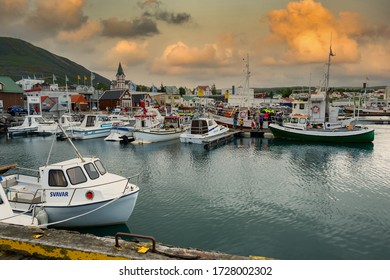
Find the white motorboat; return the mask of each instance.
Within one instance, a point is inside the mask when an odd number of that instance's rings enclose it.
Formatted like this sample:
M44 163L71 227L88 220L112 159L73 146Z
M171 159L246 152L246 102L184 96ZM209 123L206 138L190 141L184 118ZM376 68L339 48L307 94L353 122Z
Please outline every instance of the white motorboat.
M130 182L133 178L138 178L139 174L128 178L110 173L106 170L99 158L91 157L82 157L70 139L66 137L76 152L78 157L58 163L47 164L34 171L34 175L22 174L25 169L21 169L15 174L4 176L1 184L4 189L13 212L28 213L38 218L40 227L83 227L122 224L127 222L135 206L139 191L139 186Z
M113 121L112 121L105 115L101 115L87 114L81 123L78 127L72 128L67 129L67 131L73 139L82 139L80 140L98 138L107 136L111 133L111 129L113 125Z
M26 115L24 120L22 124L18 126L9 127L7 130L7 135L10 137L17 135L25 134L34 133L38 131L38 127L42 125L55 125L55 121L53 120L48 120L44 119L42 115Z
M217 124L214 119L203 117L198 118L194 118L191 122L190 129L180 135L180 141L186 143L203 144L205 140L209 140L211 138L224 134L229 131L229 128L221 125Z
M120 124L112 128L111 132L105 139L105 141L121 141L124 137L131 138L133 137L133 132L135 129L139 130L156 128L161 125L164 119L160 112L155 108L146 108L148 109L143 109L135 114L133 118L128 121L130 122Z
M55 134L61 132L58 128L57 122L52 122L54 123L42 123L38 125L37 133L41 135ZM58 123L65 129L69 129L78 127L81 123L80 121L76 121L71 114L64 114L58 119Z
M4 190L2 186L2 183L0 179L0 222L3 223L21 225L27 226L34 225L38 225L38 220L34 217L30 215L24 214L19 214L14 212L8 200Z
M159 127L155 128L151 128L135 129L133 135L136 140L131 143L150 143L168 141L172 140L179 139L181 134L186 131L187 127L184 124L184 118L180 116L175 115L171 116L164 116L164 123Z

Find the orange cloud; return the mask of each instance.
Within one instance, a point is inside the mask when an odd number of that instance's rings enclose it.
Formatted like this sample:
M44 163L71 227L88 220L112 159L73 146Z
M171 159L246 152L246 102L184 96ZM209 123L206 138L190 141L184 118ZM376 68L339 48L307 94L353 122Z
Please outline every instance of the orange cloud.
M355 37L363 32L362 20L358 14L353 12L343 12L336 16L334 15L320 3L318 3L313 0L301 0L300 2L289 2L285 10L274 10L268 13L268 20L271 32L271 36L267 38L266 43L279 45L278 51L284 51L275 55L271 49L268 54L263 60L263 64L280 64L313 63L322 62L326 59L329 49L330 39L332 34L333 50L337 55L337 62L355 62L360 59L359 46Z
M229 34L223 34L216 43L206 44L200 47L191 47L180 41L165 48L161 57L155 59L150 68L152 73L179 75L185 75L189 73L202 72L209 75L205 72L209 71L213 72L216 69L227 71L228 67L234 65L237 60L237 55L238 51L233 51L234 39L233 35Z
M79 28L81 25L87 21L87 17L83 13L82 9L85 5L85 0L37 0L35 3L35 9L29 16L27 20L27 24L31 27L37 30L41 30L43 32L50 32L54 33L58 32L62 30L70 30Z
M88 39L92 37L101 31L102 29L100 22L92 21L87 21L86 23L82 25L79 29L70 31L60 31L57 37L60 41L67 42L79 42Z
M132 65L136 65L142 63L147 59L148 55L148 42L145 41L143 44L138 44L135 42L125 40L121 40L116 43L116 45L110 49L107 53L105 60L106 65L110 65L114 70L120 61L124 68Z

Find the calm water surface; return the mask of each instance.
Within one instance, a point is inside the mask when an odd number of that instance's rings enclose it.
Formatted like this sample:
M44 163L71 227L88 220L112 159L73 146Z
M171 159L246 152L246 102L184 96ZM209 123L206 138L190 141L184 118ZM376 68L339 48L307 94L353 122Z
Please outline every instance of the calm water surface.
M239 255L260 255L281 259L390 259L390 175L389 171L390 145L390 126L377 125L374 144L364 145L329 145L287 142L267 139L244 138L235 140L224 146L208 151L197 145L184 144L177 141L144 145L122 145L98 139L75 142L82 155L95 155L101 158L110 172L130 176L136 172L142 172L139 184L141 189L135 210L126 225L82 230L100 235L114 235L118 230L153 236L160 242L177 246L216 250ZM0 142L0 164L15 163L22 167L37 168L45 163L52 143L52 138L35 137L7 139L1 135ZM54 162L74 157L74 153L67 142L55 141L50 161Z

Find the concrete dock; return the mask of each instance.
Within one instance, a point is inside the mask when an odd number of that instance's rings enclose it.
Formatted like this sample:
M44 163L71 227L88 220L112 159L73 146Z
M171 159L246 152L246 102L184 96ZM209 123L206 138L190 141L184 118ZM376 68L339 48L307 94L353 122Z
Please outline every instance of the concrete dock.
M100 237L89 234L83 234L73 231L54 229L42 229L31 226L31 227L12 225L0 223L0 259L35 259L80 260L242 260L259 259L263 260L268 258L260 256L242 256L232 255L214 251L206 251L190 248L180 248L156 242L153 237L147 236L143 236L128 239L127 233L119 233L114 237Z

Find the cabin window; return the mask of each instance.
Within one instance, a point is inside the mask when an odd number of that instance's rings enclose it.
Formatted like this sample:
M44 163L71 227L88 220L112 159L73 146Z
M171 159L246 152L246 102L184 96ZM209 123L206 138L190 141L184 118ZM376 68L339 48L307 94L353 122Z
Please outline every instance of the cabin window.
M305 109L305 104L301 103L303 104L299 104L299 109L301 110Z
M86 127L91 127L95 125L95 122L96 116L87 116Z
M99 171L101 175L103 175L107 172L100 160L97 160L96 162L95 160L95 164Z
M208 132L207 120L192 120L191 127L191 134L204 134Z
M66 187L68 184L62 170L50 170L49 173L49 186L60 187Z
M89 178L93 180L98 178L99 176L99 174L96 168L92 163L87 163L89 164L85 164L84 167L89 177Z
M306 119L301 118L300 120L299 118L299 123L301 124L305 124L306 123Z
M67 169L67 174L72 185L75 185L86 182L87 180L87 179L84 173L81 168L82 167L77 166L77 167Z

